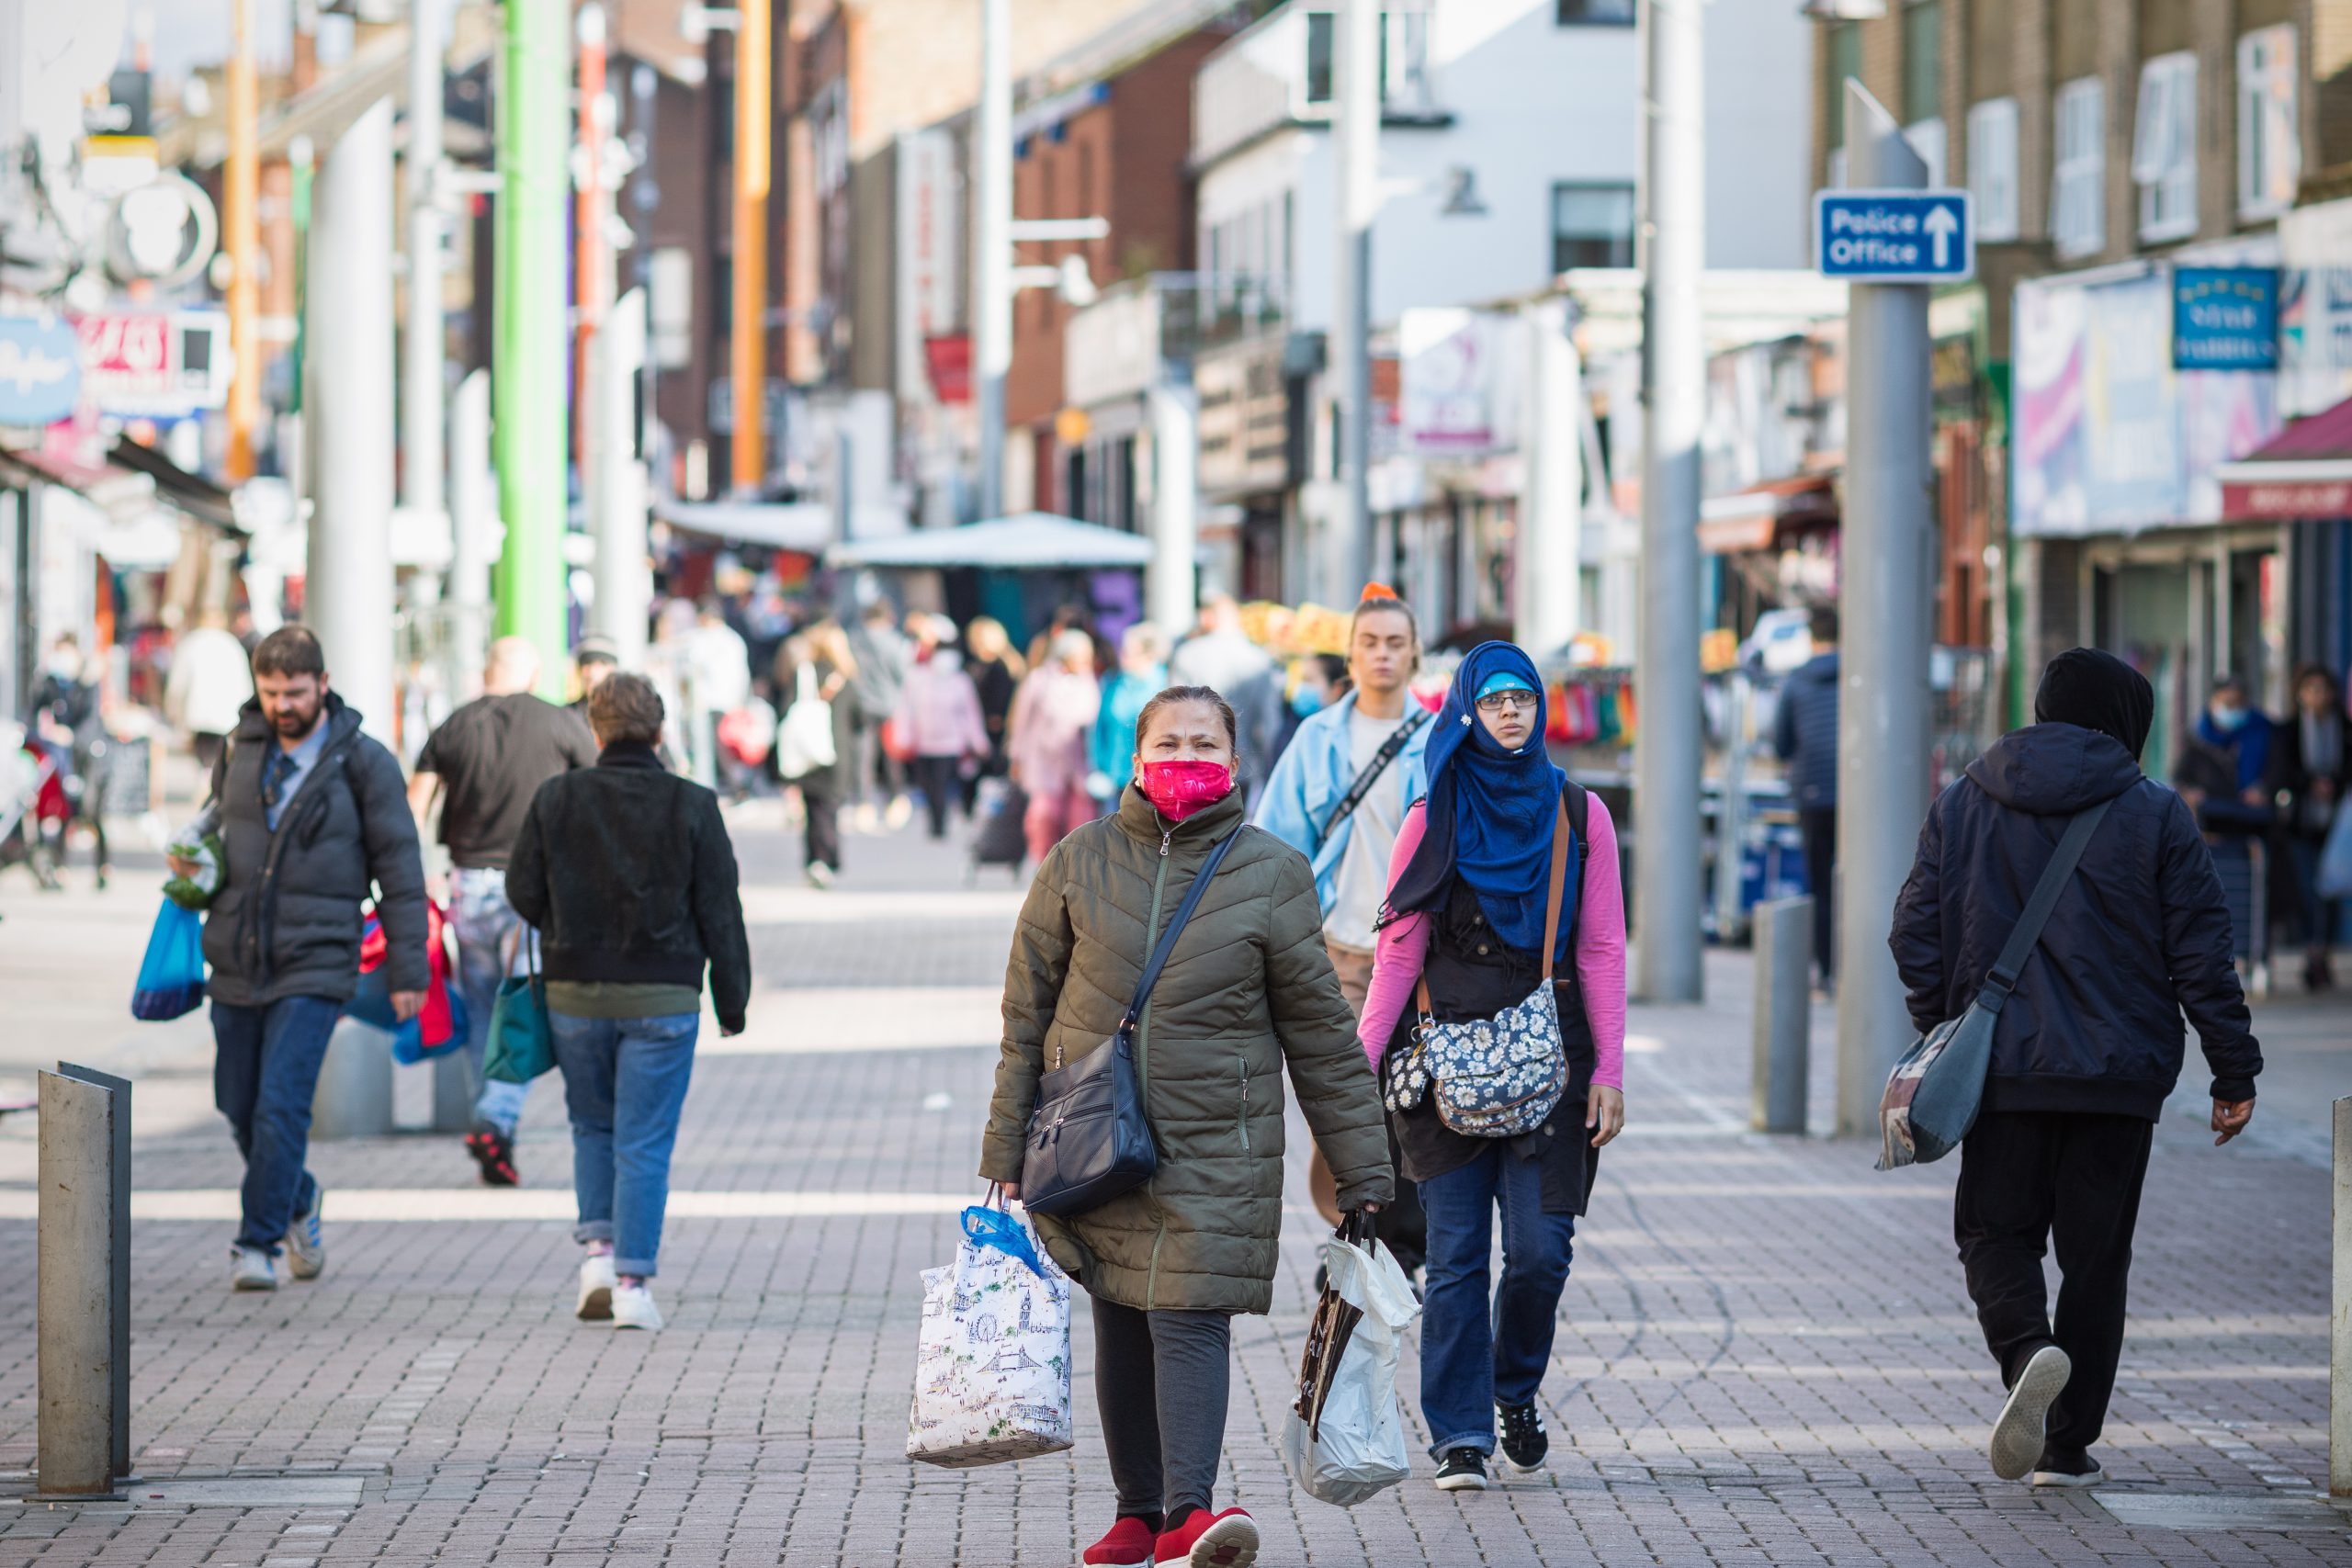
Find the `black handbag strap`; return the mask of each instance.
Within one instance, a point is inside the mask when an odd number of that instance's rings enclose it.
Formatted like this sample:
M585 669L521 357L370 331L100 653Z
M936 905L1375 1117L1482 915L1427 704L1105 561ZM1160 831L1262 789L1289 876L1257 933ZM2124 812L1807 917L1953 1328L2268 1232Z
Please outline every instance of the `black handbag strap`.
M1142 974L1129 1007L1120 1023L1118 1033L1133 1035L1152 991L1182 931L1224 859L1247 827L1246 822L1214 845L1163 932Z
M1996 1013L2014 988L2023 966L2034 948L2060 895L2077 865L2092 835L2112 804L2111 798L2086 808L2072 818L1980 993L1977 1003Z
M1318 830L1318 841L1328 840L1331 832L1350 817L1408 742L1430 719L1430 710L1409 698L1413 710L1387 739L1356 778Z

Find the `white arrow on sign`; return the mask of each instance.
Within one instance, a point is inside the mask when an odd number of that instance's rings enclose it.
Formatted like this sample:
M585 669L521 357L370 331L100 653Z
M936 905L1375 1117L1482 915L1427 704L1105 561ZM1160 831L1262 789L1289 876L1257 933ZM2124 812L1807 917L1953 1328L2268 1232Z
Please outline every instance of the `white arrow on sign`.
M1959 220L1948 205L1937 204L1931 208L1922 222L1923 229L1932 239L1932 265L1940 271L1949 265L1949 250L1952 237L1960 228Z

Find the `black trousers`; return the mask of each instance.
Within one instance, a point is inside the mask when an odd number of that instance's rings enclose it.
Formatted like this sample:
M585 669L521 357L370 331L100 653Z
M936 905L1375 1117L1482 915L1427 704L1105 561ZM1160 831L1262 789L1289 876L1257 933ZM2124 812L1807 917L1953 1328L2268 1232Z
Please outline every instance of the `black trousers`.
M836 770L822 769L795 781L802 795L805 810L805 865L823 865L829 872L841 870L841 841L837 818L841 805Z
M1230 1383L1230 1315L1217 1311L1169 1309L1144 1311L1092 1297L1098 1408L1121 1516L1178 1515L1209 1507L1225 1435Z
M2072 1362L2071 1379L2049 1415L2047 1444L2053 1454L2077 1456L2100 1436L2123 1340L2132 1239L2154 1124L2137 1117L2085 1113L1987 1111L1963 1141L1953 1228L1968 1286L1987 1343L2008 1386L2036 1349L2055 1343ZM2042 1258L2052 1245L2062 1277L2054 1319L2048 1309Z
M1812 932L1815 959L1825 982L1833 976L1835 970L1834 923L1834 879L1837 831L1837 811L1834 806L1826 807L1801 807L1799 817L1807 883L1812 899Z
M945 838L950 809L962 792L959 773L961 759L956 755L937 756L924 755L914 758L911 768L917 786L924 795L931 838Z

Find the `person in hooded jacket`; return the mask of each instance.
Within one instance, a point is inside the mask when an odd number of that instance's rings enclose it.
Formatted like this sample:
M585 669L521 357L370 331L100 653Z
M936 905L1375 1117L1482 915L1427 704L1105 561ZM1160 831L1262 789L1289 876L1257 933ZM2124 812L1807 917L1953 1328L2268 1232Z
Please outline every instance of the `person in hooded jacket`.
M2073 816L2110 802L1997 1019L1981 1113L1962 1144L1953 1225L1970 1295L2008 1393L1989 1445L1996 1474L2041 1486L2089 1486L2104 1479L2089 1446L2099 1438L2121 1348L2132 1236L2155 1123L2184 1065L2182 1013L2199 1033L2212 1077L2211 1128L2224 1145L2249 1124L2262 1058L2232 957L2232 922L2210 852L2187 803L2138 765L2155 709L2153 688L2136 671L2108 653L2077 648L2052 660L2036 696L2035 722L1999 739L1930 807L1913 870L1896 903L1890 944L1921 1032L1963 1012L1988 975ZM2063 1280L2053 1317L2045 1296L2042 1255L2053 1244Z

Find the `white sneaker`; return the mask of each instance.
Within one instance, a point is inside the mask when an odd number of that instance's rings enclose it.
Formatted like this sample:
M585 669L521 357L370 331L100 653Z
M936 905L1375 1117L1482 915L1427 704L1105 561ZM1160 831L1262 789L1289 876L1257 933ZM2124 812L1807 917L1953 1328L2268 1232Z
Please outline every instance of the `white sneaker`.
M320 1188L308 1213L294 1217L284 1238L289 1275L296 1280L314 1280L322 1272L326 1260L321 1221L324 1190Z
M657 1330L663 1326L663 1319L646 1285L640 1282L636 1284L616 1284L611 1297L611 1315L616 1329Z
M612 1255L604 1254L587 1257L581 1265L576 1315L582 1321L605 1321L613 1318L613 1294L617 1283Z
M253 1247L232 1247L231 1286L235 1292L272 1292L277 1287L274 1258L266 1250Z
M2048 1411L2067 1383L2071 1374L2071 1360L2060 1348L2051 1344L2035 1352L2021 1371L1993 1428L1988 1455L1996 1476L2012 1482L2026 1478L2043 1455Z
M904 828L912 817L913 807L910 799L903 795L892 799L884 815L884 821L888 829L894 832Z

